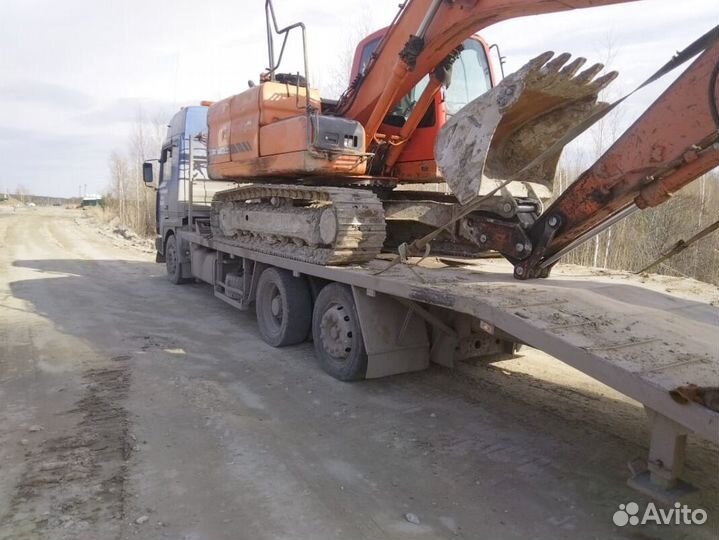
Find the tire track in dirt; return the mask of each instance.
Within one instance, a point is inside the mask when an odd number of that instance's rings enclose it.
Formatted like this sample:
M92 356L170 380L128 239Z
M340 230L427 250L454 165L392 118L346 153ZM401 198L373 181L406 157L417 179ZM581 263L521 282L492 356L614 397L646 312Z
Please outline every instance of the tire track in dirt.
M77 540L119 537L125 514L126 484L128 464L132 449L128 413L124 406L131 384L131 374L125 357L120 357L117 365L83 372L84 391L73 410L57 413L61 415L79 415L76 427L69 434L47 439L37 449L26 452L26 468L15 488L8 513L0 519L0 538L16 540L48 540L70 538Z

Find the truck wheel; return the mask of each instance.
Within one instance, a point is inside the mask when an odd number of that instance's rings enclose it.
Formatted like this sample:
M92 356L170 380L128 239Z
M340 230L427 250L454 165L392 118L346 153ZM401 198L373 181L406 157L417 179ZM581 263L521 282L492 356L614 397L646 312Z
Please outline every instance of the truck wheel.
M367 356L357 313L351 289L347 286L336 283L332 283L322 288L315 302L312 324L314 347L318 358L324 370L337 379L344 381L360 380L365 378L367 367Z
M167 240L165 250L165 260L168 279L175 284L184 284L192 280L182 277L182 272L180 255L176 237L173 233Z
M259 330L264 341L270 345L277 347L297 344L305 341L308 335L311 323L312 311L312 301L310 291L305 279L293 277L291 272L276 268L267 268L261 275L258 282L255 302Z

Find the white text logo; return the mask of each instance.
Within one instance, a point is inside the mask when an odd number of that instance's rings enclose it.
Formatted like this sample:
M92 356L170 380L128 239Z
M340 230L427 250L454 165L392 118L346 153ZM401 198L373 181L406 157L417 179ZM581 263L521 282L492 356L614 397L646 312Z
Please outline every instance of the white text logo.
M706 511L702 509L691 509L686 505L682 505L678 502L670 509L659 508L652 502L648 503L642 514L639 504L632 502L625 504L620 504L618 509L612 517L614 524L620 527L650 524L663 525L702 525L706 522L708 517Z

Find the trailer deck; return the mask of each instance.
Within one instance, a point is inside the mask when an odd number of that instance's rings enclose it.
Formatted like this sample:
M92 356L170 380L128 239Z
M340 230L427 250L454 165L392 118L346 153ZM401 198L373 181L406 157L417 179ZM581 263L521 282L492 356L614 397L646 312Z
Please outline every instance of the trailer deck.
M431 258L418 265L398 265L378 275L389 263L380 259L361 266L324 267L277 257L245 249L195 233L183 232L183 238L191 243L223 253L290 270L295 273L348 284L369 296L388 295L401 301L402 305L442 330L442 316L432 315L431 306L477 318L490 333L498 330L547 353L641 403L647 411L653 433L646 467L635 464L630 484L658 499L674 500L692 488L680 481L687 434L696 434L719 445L719 412L696 403L679 404L669 393L682 385L719 386L719 292L706 299L706 290L672 295L661 287L625 273L601 274L576 267L557 268L549 279L518 281L512 277L510 265L501 260L447 261Z

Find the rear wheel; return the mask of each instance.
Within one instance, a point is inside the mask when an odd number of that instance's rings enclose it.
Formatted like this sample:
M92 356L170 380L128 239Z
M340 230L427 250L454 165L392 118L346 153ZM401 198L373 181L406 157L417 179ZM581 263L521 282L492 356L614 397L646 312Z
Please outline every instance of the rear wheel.
M167 238L165 249L165 260L168 279L175 284L182 284L190 282L192 280L182 277L182 268L179 248L176 237L173 233Z
M313 314L312 326L314 346L318 358L324 370L329 374L342 381L353 381L365 378L367 367L367 356L352 292L349 287L336 283L332 283L323 288L316 299Z
M276 268L267 268L261 275L257 286L256 303L256 312L259 330L264 341L275 347L279 347L301 343L306 340L311 326L312 308L312 300L309 288L305 279L293 277L291 272Z

